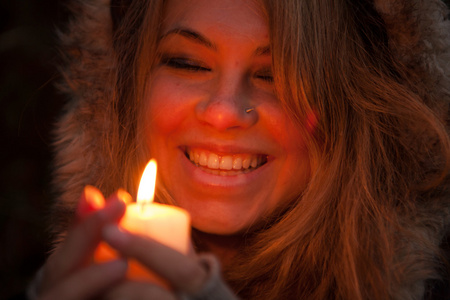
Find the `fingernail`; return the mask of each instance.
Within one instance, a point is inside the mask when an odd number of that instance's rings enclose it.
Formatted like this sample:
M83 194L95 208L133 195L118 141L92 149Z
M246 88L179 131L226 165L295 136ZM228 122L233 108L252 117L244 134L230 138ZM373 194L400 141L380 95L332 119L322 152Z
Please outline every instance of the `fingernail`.
M107 242L112 246L115 247L119 247L127 243L129 239L129 237L128 233L120 229L118 226L114 225L108 225L103 228L102 233L103 239Z
M77 209L77 214L79 217L83 217L87 215L92 212L99 210L105 206L105 201L103 196L101 192L96 188L88 185L84 189L79 201Z
M128 204L132 202L132 198L131 196L126 190L122 189L118 189L116 193L117 198L121 201L122 201L126 204Z

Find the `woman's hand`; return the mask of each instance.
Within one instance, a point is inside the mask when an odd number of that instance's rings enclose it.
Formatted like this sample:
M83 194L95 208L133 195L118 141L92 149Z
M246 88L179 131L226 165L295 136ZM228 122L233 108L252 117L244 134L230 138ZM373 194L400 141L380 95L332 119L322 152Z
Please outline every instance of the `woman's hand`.
M201 290L208 276L207 272L193 251L187 256L180 253L151 239L120 230L117 225L125 210L125 205L123 192L119 192L110 197L106 203L100 191L91 187L86 187L78 205L77 214L77 223L67 235L65 240L48 259L42 270L42 276L37 289L38 295L40 300L65 299L90 299L94 297L104 299L178 299L181 294L191 295ZM106 263L96 264L92 260L95 251L101 241L105 241L120 253L124 258L133 258L166 281L171 288L165 287L155 283L134 281L126 279L127 264L125 259L120 259Z
M65 240L48 259L42 270L40 281L37 287L37 293L40 299L44 300L75 299L89 299L97 295L103 294L108 289L125 278L127 262L121 259L102 264L92 264L93 253L101 239L102 229L108 224L116 224L125 212L125 203L118 198L117 194L108 199L103 209L97 202L104 199L100 192L92 187L87 187L80 201L78 209L78 222L68 234Z
M103 233L103 239L124 256L135 259L152 271L167 281L171 288L170 290L155 284L129 281L125 282L114 288L108 294L107 299L178 299L176 295L185 294L194 294L201 290L208 276L207 272L198 260L193 252L188 257L182 254L149 238L144 237L127 232L120 229L114 225L109 225L104 228Z

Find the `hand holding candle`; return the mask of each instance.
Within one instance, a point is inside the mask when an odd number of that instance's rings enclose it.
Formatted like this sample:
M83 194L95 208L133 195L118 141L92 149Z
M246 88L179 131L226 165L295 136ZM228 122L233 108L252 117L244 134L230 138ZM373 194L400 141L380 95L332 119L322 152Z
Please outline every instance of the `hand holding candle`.
M127 205L126 213L120 222L120 226L124 229L136 234L149 237L184 254L188 254L190 237L190 218L188 213L183 209L173 206L156 203L153 203L155 189L157 168L155 160L151 160L147 165L142 176L138 191L137 202ZM127 276L132 279L139 280L145 280L155 281L155 276L144 267L132 259L129 263L129 270ZM102 243L98 248L94 256L94 260L98 262L108 261L118 256L107 244Z

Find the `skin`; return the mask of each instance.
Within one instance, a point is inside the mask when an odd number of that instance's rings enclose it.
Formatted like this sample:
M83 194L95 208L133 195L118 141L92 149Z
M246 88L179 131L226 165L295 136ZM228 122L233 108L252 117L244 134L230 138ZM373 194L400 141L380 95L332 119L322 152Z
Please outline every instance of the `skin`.
M95 196L93 193L86 193L86 188L79 202L78 217L77 224L68 234L63 244L58 247L48 259L43 269L42 278L39 288L40 299L85 299L97 295L107 288L123 279L127 266L125 261L118 260L105 264L101 264L89 265L88 261L93 255L95 249L101 238L103 226L109 223L117 222L123 214L125 210L125 204L114 196L109 199L108 204L103 209L93 210L89 211L85 209ZM101 193L95 192L96 196ZM86 284L79 284L84 281ZM84 212L83 216L80 212Z
M143 120L138 126L146 138L151 153L158 161L160 179L177 203L190 212L193 224L209 242L211 251L217 255L224 265L232 252L229 246L236 242L229 238L250 229L275 210L285 205L304 190L310 175L308 155L303 138L297 127L284 112L275 95L271 75L271 57L269 49L269 34L266 22L251 1L235 0L168 0L167 13L162 29L164 37L159 48L163 58L151 74L146 95ZM117 225L125 210L123 192L111 196L103 207L101 192L89 187L80 199L77 223L60 246L50 257L44 267L39 291L40 299L89 299L96 296L111 299L176 299L175 292L194 293L202 288L207 276L206 271L199 263L194 252L186 256L150 239L119 230ZM187 149L211 152L221 155L260 155L268 160L252 172L215 175L193 164L185 155ZM91 262L94 252L100 241L105 241L126 258L133 258L166 280L172 288L168 289L156 284L130 281L126 277L126 263L123 259L101 264ZM248 108L254 109L247 113Z

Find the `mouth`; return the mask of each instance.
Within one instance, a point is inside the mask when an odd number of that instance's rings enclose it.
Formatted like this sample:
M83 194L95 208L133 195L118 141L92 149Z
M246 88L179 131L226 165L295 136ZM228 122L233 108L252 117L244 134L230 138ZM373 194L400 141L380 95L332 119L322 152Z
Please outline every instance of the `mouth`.
M185 148L184 151L185 156L195 165L204 171L213 175L232 176L251 172L266 164L268 160L268 156L263 154L252 154L248 153L236 154L221 154L202 149L190 148Z

